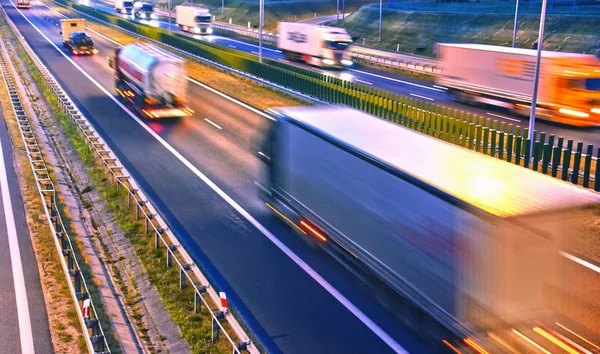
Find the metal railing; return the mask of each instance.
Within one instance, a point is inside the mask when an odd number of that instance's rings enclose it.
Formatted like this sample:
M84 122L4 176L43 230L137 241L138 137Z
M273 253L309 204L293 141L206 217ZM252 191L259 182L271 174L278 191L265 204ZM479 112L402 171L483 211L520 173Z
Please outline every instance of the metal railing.
M155 249L164 248L166 252L166 265L170 268L175 264L179 269L179 286L180 290L189 284L194 290L194 313L200 313L203 304L211 315L213 330L213 337L219 338L219 333L223 332L226 339L230 344L233 353L240 353L245 350L253 354L260 353L230 311L221 309L221 299L217 293L181 244L138 185L103 139L64 91L53 76L25 41L14 25L9 22L19 41L41 74L48 88L52 90L59 102L63 112L69 116L99 160L105 167L118 191L122 188L126 189L128 206L134 208L136 220L144 220L146 234L152 233L155 241ZM237 342L228 334L220 320L226 321L240 340ZM203 294L207 296L218 310L214 312Z
M54 241L57 250L60 255L61 262L76 309L83 333L86 345L90 353L111 353L102 326L99 321L94 303L90 297L90 293L76 256L76 252L71 241L57 205L56 188L48 170L32 124L24 110L13 75L9 66L10 57L3 41L1 44L0 67L4 81L8 91L12 107L27 154L28 159L31 167ZM84 318L83 306L89 304L89 311Z

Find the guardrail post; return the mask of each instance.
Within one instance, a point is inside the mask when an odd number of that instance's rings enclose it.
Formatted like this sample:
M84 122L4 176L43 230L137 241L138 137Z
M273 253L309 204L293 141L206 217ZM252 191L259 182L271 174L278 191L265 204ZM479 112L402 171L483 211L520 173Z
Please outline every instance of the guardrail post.
M74 265L73 256L70 250L65 250L66 254L65 255L67 259L67 266L69 271L71 271L74 269Z
M498 144L498 159L502 160L504 159L505 139L505 132L502 130L499 131Z
M515 147L515 163L516 165L520 165L521 159L522 138L521 136L516 136Z
M495 129L491 130L491 144L490 155L491 157L495 157L496 156L497 142L497 131L498 130Z
M201 312L202 306L201 293L200 295L199 291L195 291L194 294L194 313L196 314L200 312Z
M583 187L588 188L589 188L589 183L591 171L591 166L593 150L593 145L588 145L587 150L585 155L584 170L583 183Z
M72 271L72 275L74 279L74 290L76 294L82 293L81 292L81 277L80 273L78 269L73 269Z
M180 268L179 272L180 274L179 289L182 290L185 288L186 284L186 277L185 270L182 268Z
M486 127L483 127L483 154L488 154L488 150L489 134L489 129L486 125Z
M211 333L212 331L211 339L211 343L215 343L214 342L219 340L219 331L220 329L217 322L215 321L217 321L213 316L212 319L211 324L212 328Z

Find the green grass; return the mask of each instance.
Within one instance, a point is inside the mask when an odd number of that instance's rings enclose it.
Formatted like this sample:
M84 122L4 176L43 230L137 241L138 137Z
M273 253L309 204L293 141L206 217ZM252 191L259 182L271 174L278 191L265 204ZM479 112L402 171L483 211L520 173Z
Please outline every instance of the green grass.
M120 353L120 347L114 335L110 322L99 293L94 281L91 269L85 260L81 250L82 245L73 237L74 231L71 227L70 223L66 222L64 226L68 236L74 246L75 256L79 265L90 295L96 309L98 317L102 326L110 348L113 353ZM55 115L62 115L58 101L51 90L46 87L43 83L43 78L27 54L16 40L13 42L20 58L25 65L30 74L37 83L41 93L42 93L52 109ZM69 311L67 314L71 320L73 326L79 326L79 319L76 311ZM63 220L69 220L65 216L64 211L66 207L61 199L57 197L57 207L62 215ZM62 336L61 341L65 341L68 337Z
M383 22L383 41L378 44L379 9L363 7L348 17L343 25L353 37L358 38L357 42L362 45L362 39L366 38L366 46L394 51L399 43L401 53L435 56L433 50L435 42L473 43L490 44L508 46L512 45L514 15L506 14L425 12L384 11ZM544 49L560 51L600 54L600 16L573 16L550 15L546 18ZM521 15L519 19L517 46L530 49L537 39L539 26L539 15Z

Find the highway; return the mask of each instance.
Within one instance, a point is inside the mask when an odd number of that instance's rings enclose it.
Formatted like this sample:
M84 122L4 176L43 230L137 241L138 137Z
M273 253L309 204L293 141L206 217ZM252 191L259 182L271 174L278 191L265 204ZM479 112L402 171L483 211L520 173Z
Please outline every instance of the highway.
M12 149L3 115L0 110L0 285L0 342L3 353L22 353L26 354L35 352L42 353L52 353L53 349L48 322L48 318L37 265L31 242L24 209L16 174L13 166ZM3 81L0 77L0 85L5 85Z
M352 276L335 261L308 246L284 224L274 217L258 197L259 190L253 182L261 177L263 166L255 154L270 120L263 114L194 82L189 90L191 107L196 113L193 117L177 120L145 121L133 116L115 97L113 76L105 58L114 53L115 44L95 34L91 34L99 53L91 57L67 57L62 49L58 26L60 15L35 1L31 10L20 12L7 0L1 0L5 9L34 50L103 137L168 221L185 246L228 298L270 352L301 353L343 353L432 352L390 317L368 296L360 290Z
M511 113L501 108L486 106L472 106L457 102L443 89L431 82L373 68L356 65L352 68L341 70L325 70L308 66L300 63L290 63L277 48L268 45L263 47L263 57L270 59L277 60L309 69L359 84L380 89L426 102L433 103L460 111L469 112L476 115L486 117L524 128L528 127L529 120ZM575 141L582 141L587 144L600 145L600 139L599 128L578 128L537 120L536 125L536 130ZM180 32L173 19L171 26L172 31L176 31L202 41L206 41L252 54L258 55L258 46L251 39L231 38L220 34L206 36L194 35L184 32ZM148 25L168 29L168 21L158 20L135 20ZM107 12L116 15L114 8L98 1L96 5L98 10ZM85 0L80 3L84 5L95 6L92 1ZM132 16L123 16L133 20Z

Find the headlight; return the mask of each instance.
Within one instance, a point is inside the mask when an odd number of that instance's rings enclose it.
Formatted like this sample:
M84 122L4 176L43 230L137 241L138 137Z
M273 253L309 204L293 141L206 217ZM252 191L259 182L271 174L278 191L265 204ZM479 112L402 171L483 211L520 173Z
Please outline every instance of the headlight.
M340 62L344 65L346 66L350 66L354 63L350 60L344 59Z
M334 63L334 61L330 59L323 59L322 62L326 65L333 65Z
M207 34L212 34L213 33L213 29L212 28L208 28L206 31Z
M196 27L194 29L195 34L196 33L200 33L200 28Z
M152 13L154 14L152 14L149 16L153 19L156 19L157 18L156 14Z
M592 108L591 111L593 113L600 114L600 108Z

